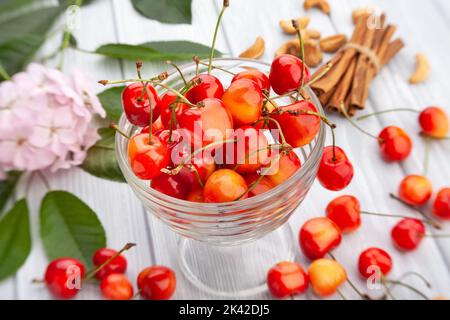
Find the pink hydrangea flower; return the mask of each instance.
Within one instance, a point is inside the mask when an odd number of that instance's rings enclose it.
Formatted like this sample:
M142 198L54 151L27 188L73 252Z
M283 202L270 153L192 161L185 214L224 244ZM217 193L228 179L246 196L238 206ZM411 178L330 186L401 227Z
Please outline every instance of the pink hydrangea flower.
M15 74L10 81L6 81L0 84L0 179L4 179L7 172L12 170L25 171L31 171L49 169L53 172L62 169L67 169L79 165L84 161L87 151L99 138L96 127L93 122L95 114L104 118L106 114L92 88L93 82L88 79L80 72L74 72L70 77L57 70L48 68L39 64L33 63L28 66L26 71Z

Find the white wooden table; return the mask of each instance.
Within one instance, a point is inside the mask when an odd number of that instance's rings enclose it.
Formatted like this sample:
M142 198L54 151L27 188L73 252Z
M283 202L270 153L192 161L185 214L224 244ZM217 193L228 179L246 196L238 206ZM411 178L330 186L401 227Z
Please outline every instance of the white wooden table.
M446 0L421 1L417 0L330 0L332 11L330 18L315 9L308 12L312 21L310 26L319 30L325 35L351 32L353 27L350 16L351 9L366 5L377 6L388 12L388 19L399 26L398 33L408 45L383 71L372 85L367 111L398 107L422 108L429 105L440 105L450 114L450 95L448 75L450 68L450 43L447 39L450 32L450 3ZM215 298L198 291L182 277L177 264L177 236L155 218L148 214L127 185L110 182L93 177L78 168L50 176L51 188L68 190L76 194L89 204L99 215L107 232L110 247L118 248L127 242L136 242L139 246L126 254L129 264L128 276L134 281L139 270L148 265L161 264L172 267L179 275L175 299L208 299ZM387 193L396 191L399 182L405 174L422 173L424 144L416 133L419 129L415 116L398 113L363 122L367 129L377 134L385 126L390 124L402 126L412 135L415 144L411 157L402 164L387 164L381 160L375 142L359 133L341 118L333 117L338 125L338 144L344 148L355 165L355 178L347 189L339 193L327 192L316 182L308 196L289 222L295 232L307 218L323 215L328 201L340 194L354 194L359 198L364 209L382 212L396 212L413 215L414 213L389 198ZM208 1L195 0L193 4L193 25L167 25L144 18L135 12L128 0L98 0L83 8L81 27L76 33L80 48L94 49L101 44L118 42L135 44L147 41L185 39L207 44L211 41L214 25L222 0ZM392 247L389 232L396 220L364 216L362 229L346 237L334 254L347 269L350 277L362 290L366 284L360 279L356 267L359 253L370 246L381 246L393 255L395 266L391 276L395 278L407 271L418 271L434 285L431 290L413 279L408 282L424 290L429 296L444 295L450 298L450 240L425 239L417 252L401 254ZM287 38L278 28L278 20L295 18L305 14L300 0L231 0L231 6L225 15L218 39L218 49L230 55L236 56L260 35L266 40L266 52L262 59L270 62L274 52ZM37 178L32 187L30 202L33 231L33 249L26 263L14 277L0 283L0 299L47 299L52 297L43 286L31 284L31 279L42 276L47 262L38 234L38 204L46 189ZM134 74L133 62L121 62L93 55L68 51L66 71L78 67L96 79L114 79L125 78ZM435 189L450 185L450 142L436 142L432 144L429 176ZM414 54L418 51L424 52L431 60L433 71L429 80L424 84L412 86L406 82L414 65ZM80 299L101 299L98 288L93 286L81 291ZM156 74L166 67L158 63L145 63L145 74ZM404 298L418 297L399 288L395 295ZM348 297L357 298L347 283L342 290ZM60 39L56 39L43 50L50 51ZM306 267L309 263L300 255L299 261ZM270 298L269 293L251 298ZM450 222L442 232L450 232ZM317 299L311 294L300 298Z

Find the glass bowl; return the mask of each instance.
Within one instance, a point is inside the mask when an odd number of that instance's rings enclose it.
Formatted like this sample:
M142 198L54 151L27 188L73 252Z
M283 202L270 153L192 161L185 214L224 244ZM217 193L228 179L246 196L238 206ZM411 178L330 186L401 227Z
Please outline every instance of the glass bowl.
M170 197L149 187L149 181L141 180L134 175L128 162L127 149L127 141L122 135L116 134L116 150L118 163L126 180L148 211L160 219L170 228L182 236L179 245L179 256L180 265L186 277L195 285L208 293L226 297L241 297L251 295L264 290L265 273L274 263L284 260L294 260L296 243L286 222L303 200L315 179L321 157L325 139L325 127L322 122L318 135L309 145L295 150L303 165L295 174L281 184L267 192L258 196L234 202L213 204L207 203L195 203ZM233 58L219 58L213 60L213 65L236 73L252 67L268 74L270 68L270 64L251 59ZM248 266L243 265L255 255L260 260L265 257L264 273L252 280L246 275L239 279L234 278L224 282L217 268L217 262L221 261L224 277L233 276L233 269L240 270ZM177 89L183 87L183 82L176 70L171 70L165 83ZM134 126L122 115L119 125L122 130L130 136L140 129ZM179 67L187 79L195 77L196 67L195 62ZM226 85L230 83L233 75L214 68L212 73ZM311 99L322 115L323 110L317 98L310 88L305 88ZM161 96L166 90L159 90Z

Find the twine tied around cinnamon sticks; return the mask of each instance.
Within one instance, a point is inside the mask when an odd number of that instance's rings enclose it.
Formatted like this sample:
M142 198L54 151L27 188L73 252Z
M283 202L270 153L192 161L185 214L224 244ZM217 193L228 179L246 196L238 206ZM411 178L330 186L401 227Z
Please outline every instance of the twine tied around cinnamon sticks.
M369 27L368 19L374 19L372 15L364 15L358 18L356 22L354 31L349 43L337 53L330 61L333 65L326 75L316 82L310 85L327 111L340 111L341 105L343 103L346 113L352 117L358 109L364 109L368 96L370 83L383 67L405 46L401 38L391 41L397 27L391 24L385 25L386 16L383 12L379 17L374 17L380 20L377 28ZM319 74L326 68L326 64L320 67L312 77Z

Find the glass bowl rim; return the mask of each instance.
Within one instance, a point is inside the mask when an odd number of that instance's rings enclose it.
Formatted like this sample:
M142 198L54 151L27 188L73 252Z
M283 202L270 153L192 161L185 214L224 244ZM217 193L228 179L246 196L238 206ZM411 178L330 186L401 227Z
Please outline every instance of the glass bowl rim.
M142 180L134 175L128 162L128 158L121 148L120 148L125 139L122 135L116 133L115 143L117 160L124 165L119 165L121 170L127 169L127 174L123 173L125 177L131 177L133 183L143 192L164 201L168 204L179 206L188 206L199 210L203 210L223 208L229 211L233 206L238 210L240 206L244 206L254 207L261 203L283 193L287 186L292 185L294 181L299 180L306 175L313 165L313 162L320 161L325 140L326 134L326 125L321 121L320 129L316 139L316 143L310 152L305 161L297 172L282 183L270 190L257 196L237 201L218 203L199 203L175 198L164 194L149 187L149 180ZM217 62L224 61L249 62L270 67L270 63L254 59L225 57L226 58L214 58L212 62ZM305 88L313 103L317 108L320 114L324 115L324 110L318 98L309 86ZM122 128L126 125L131 125L126 118L125 114L122 114L118 125ZM177 76L178 71L174 68L167 71L168 77L165 82L172 80L171 77ZM179 65L181 71L197 66L195 62ZM161 92L165 92L165 90L156 90ZM210 62L205 59L202 62Z

